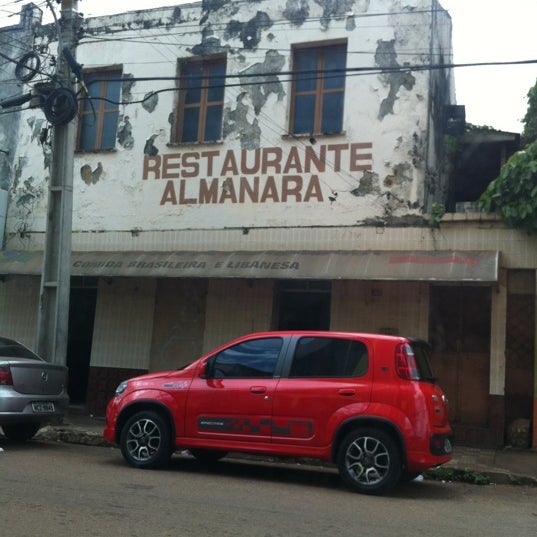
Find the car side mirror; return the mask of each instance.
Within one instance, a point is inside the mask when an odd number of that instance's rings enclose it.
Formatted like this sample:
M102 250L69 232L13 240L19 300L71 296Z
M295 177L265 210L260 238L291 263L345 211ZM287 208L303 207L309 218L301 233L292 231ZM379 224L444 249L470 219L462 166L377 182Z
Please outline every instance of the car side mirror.
M204 379L208 379L212 378L213 374L213 369L214 359L209 359L202 365L202 370L200 374L200 378Z

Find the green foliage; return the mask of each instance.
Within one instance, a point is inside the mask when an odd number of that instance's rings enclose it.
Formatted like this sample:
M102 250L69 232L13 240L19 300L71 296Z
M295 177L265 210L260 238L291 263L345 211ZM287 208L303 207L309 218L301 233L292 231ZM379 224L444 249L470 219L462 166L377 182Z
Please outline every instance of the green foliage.
M435 202L432 205L430 214L429 223L431 227L438 227L441 220L446 211L444 204Z
M528 144L537 140L537 82L529 91L527 95L528 99L528 108L525 116L523 119L524 129L522 135L523 143Z
M526 230L529 234L537 232L537 140L529 145L525 149L514 154L503 166L498 177L491 182L478 201L481 209L487 213L495 212L501 215L507 225Z
M471 471L446 467L439 467L441 468L432 469L426 472L425 476L436 481L461 482L479 485L486 485L490 484L490 477L485 474L478 473Z

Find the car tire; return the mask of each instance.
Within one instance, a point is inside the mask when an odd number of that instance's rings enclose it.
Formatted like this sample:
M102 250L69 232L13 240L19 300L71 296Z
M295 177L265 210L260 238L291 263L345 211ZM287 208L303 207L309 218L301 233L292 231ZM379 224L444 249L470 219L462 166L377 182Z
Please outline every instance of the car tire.
M40 423L20 423L16 424L3 425L2 427L4 434L9 440L18 443L23 443L32 439L40 428Z
M162 466L169 461L172 454L171 434L169 426L161 414L151 411L143 411L135 414L129 418L121 430L120 439L120 446L122 454L126 461L131 465L138 468L156 468Z
M201 449L189 449L189 452L200 462L206 464L210 464L218 462L221 459L226 456L228 452L224 451L217 450Z
M353 490L360 493L374 495L380 495L392 489L399 481L402 473L401 456L399 448L393 438L385 431L372 428L364 428L351 431L344 439L339 448L337 460L340 475L345 483Z

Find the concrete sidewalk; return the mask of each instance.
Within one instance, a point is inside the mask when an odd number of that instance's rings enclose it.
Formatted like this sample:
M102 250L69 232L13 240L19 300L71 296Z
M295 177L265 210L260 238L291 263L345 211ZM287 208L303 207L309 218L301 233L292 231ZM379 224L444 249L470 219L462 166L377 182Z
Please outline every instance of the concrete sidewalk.
M451 474L460 478L478 476L476 482L482 482L481 476L491 483L533 486L537 486L537 452L530 450L511 449L507 448L499 450L471 448L462 446L455 446L453 460L438 469L438 475L441 479L443 474ZM35 439L39 439L97 446L111 446L102 436L105 423L104 418L89 416L83 413L71 412L63 419L63 424L45 427L38 432Z

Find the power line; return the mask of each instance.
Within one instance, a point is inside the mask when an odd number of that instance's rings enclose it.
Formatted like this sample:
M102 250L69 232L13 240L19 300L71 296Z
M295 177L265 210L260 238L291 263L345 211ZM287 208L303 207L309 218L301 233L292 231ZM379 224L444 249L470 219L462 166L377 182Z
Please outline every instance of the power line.
M211 84L196 86L189 85L189 89L224 88L242 87L265 84L268 77L276 77L287 76L292 78L277 81L281 83L287 83L292 81L294 77L300 77L300 80L312 80L320 77L327 78L338 77L342 75L349 76L357 76L378 75L398 73L410 73L418 71L447 70L461 68L478 67L526 65L537 64L537 59L499 62L483 62L452 64L437 64L409 65L389 67L352 67L322 71L280 71L250 74L250 73L219 75L214 78L221 79L241 78L259 79L248 82L244 82L220 84ZM186 79L180 76L172 77L152 77L106 78L94 78L88 85L104 81L111 82L147 82L168 81L179 82ZM152 91L142 99L125 101L116 101L102 97L91 97L92 100L99 100L122 106L144 103L154 95L167 92L183 91L181 87L175 86L171 88L165 88ZM313 75L308 78L303 75ZM19 108L23 110L27 108Z

